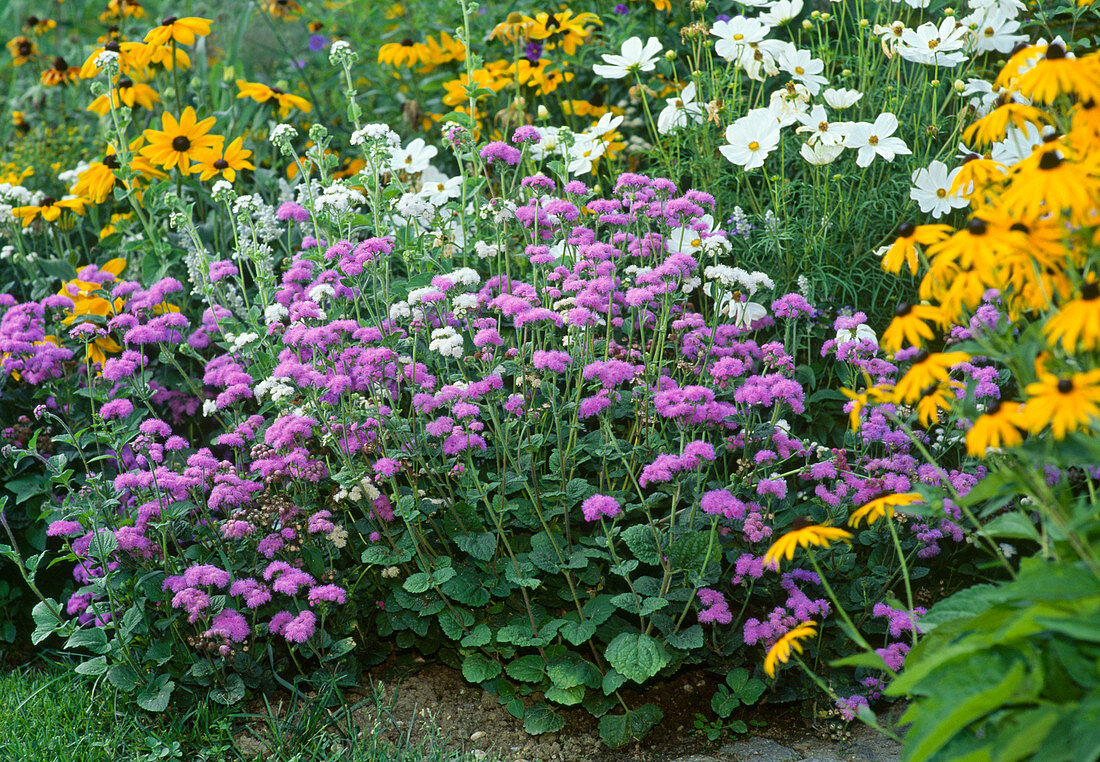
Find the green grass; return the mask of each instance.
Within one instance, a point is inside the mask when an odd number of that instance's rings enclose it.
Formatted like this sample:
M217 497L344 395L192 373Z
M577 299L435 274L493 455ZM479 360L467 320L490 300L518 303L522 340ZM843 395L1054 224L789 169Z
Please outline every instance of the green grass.
M359 727L355 733L337 734L317 721L319 713L308 708L282 717L246 715L203 704L188 712L153 716L130 708L104 683L91 683L62 665L47 664L0 673L0 762L152 762L162 760L185 760L193 762L248 759L234 743L234 735L246 721L268 739L270 747L260 758L265 762L420 762L467 762L469 755L444 750L446 740L436 731L413 738L406 735L396 747L379 738L388 714L382 706L376 715L382 718L371 727Z

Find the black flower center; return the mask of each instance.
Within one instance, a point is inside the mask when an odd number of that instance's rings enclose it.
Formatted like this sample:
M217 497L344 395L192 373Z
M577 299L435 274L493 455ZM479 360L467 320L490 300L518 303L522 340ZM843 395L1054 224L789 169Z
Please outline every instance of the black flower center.
M987 226L985 221L978 218L974 218L967 222L967 229L972 236L981 236L987 233Z
M29 40L20 40L17 46L17 49L21 57L26 57L30 55L33 49L32 44Z
M191 142L189 138L183 135L179 135L173 139L171 145L173 149L178 152L186 152L191 146Z
M912 222L904 222L899 224L896 231L898 237L907 238L914 234L916 227Z
M59 56L55 58L53 66L54 69L58 71L63 72L67 71L68 65L64 58Z
M163 19L160 26L170 26L174 24L179 18L174 16L170 16Z
M798 516L791 522L790 531L799 531L814 525L813 521L807 517L803 516Z
M120 46L118 40L111 40L104 44L104 50L109 52L113 52L117 53L120 52Z
M1057 44L1050 44L1046 52L1046 56L1047 60L1060 60L1066 58L1066 52L1065 48Z
M1084 285L1081 290L1081 298L1086 301L1093 301L1100 297L1100 284L1095 282L1091 282Z
M900 302L897 306L895 310L895 315L898 317L904 317L911 313L912 309L912 305L906 302Z
M410 47L414 45L414 43L410 38L406 38L401 41L401 45L406 47Z
M1058 392L1064 395L1070 393L1073 389L1073 383L1072 379L1064 378L1058 380L1057 387Z
M1016 232L1020 232L1026 234L1030 234L1030 228L1025 224L1021 222L1016 222L1010 226L1010 230Z
M116 87L120 90L124 89L128 89L132 87L134 83L133 83L132 79L124 77L119 80Z
M911 358L914 365L922 363L929 358L929 353L925 350L920 350Z
M986 409L986 415L996 415L1000 410L1002 406L1002 400L996 399L989 404Z
M219 158L212 164L216 169L223 170L229 167L229 163L223 158Z
M1058 168L1062 163L1062 157L1055 151L1048 151L1043 154L1038 164L1039 169L1049 171Z
M281 88L275 87L270 87L270 89L274 94L279 95L281 95L285 92L280 89Z
M110 169L117 169L121 166L117 155L112 154L105 156L102 163Z
M50 196L44 196L39 203L39 207L47 207L51 206L55 204L57 200Z

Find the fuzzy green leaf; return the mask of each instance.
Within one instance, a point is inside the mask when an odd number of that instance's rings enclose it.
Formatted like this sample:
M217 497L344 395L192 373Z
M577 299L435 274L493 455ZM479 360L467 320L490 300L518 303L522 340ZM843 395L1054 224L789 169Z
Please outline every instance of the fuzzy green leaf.
M650 636L638 633L620 633L608 644L605 655L612 666L626 677L638 683L642 683L655 675L670 662L670 656L661 642Z

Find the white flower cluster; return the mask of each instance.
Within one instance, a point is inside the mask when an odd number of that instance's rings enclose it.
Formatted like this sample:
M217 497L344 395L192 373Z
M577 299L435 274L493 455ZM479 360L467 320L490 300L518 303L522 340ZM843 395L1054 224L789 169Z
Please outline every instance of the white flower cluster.
M775 285L771 278L764 273L759 271L749 272L737 267L733 267L719 264L707 266L704 271L705 277L710 281L717 282L727 289L739 288L747 291L749 295L754 295L760 288L774 289Z
M352 133L349 141L352 146L377 145L385 146L388 150L400 147L400 138L388 125L377 123L371 123L363 126Z
M432 330L429 349L445 357L461 358L463 354L463 337L450 326L446 326Z
M314 197L313 210L318 213L328 213L344 214L365 203L366 199L360 192L339 182L335 182L323 189L320 194Z
M412 221L424 226L429 225L435 216L436 208L426 199L416 193L406 192L393 202L393 210L405 220L395 221L399 224Z
M483 241L477 241L474 245L475 252L480 260L495 258L499 253L499 247L494 244L490 244Z
M349 42L342 40L335 40L330 47L329 57L330 63L335 66L350 65L358 59L358 55Z
M295 391L293 386L281 379L277 379L268 377L261 380L255 387L255 394L257 399L261 399L265 396L270 396L272 401L277 402L281 400L294 395Z
M274 302L265 308L264 315L265 324L269 327L278 324L289 316L289 312L288 308L278 302Z
M287 154L293 153L291 143L298 134L298 130L291 125L283 123L275 125L271 130L269 136L269 141L278 148L282 153Z

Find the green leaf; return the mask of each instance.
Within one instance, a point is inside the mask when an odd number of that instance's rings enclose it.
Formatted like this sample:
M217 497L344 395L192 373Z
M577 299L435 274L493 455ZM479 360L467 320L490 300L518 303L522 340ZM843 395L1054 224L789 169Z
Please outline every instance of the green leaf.
M927 632L938 625L955 619L972 617L1007 599L1009 594L1002 588L991 584L979 584L957 592L947 598L936 603L919 621L920 627Z
M583 623L572 621L568 621L561 626L558 632L566 641L575 646L578 646L592 638L595 634L597 629L596 624L589 620Z
M761 680L751 677L749 671L743 668L736 668L727 673L726 684L731 692L735 696L744 704L749 705L756 703L764 692L767 685Z
M704 643L704 633L701 625L695 624L678 632L669 634L665 636L666 642L671 646L678 649L688 651L694 650L702 647Z
M628 723L627 714L609 714L600 719L598 727L600 737L606 745L613 749L621 747L631 740Z
M863 652L836 660L830 662L830 666L835 667L849 666L854 667L863 667L890 672L893 672L886 663L882 656L875 652Z
M118 545L117 539L113 531L102 529L97 531L90 544L89 549L97 559L105 560L117 549Z
M418 572L409 576L403 583L402 587L408 592L415 595L421 594L427 591L431 586L431 575L426 572Z
M642 739L649 731L655 725L662 719L663 713L653 704L646 704L625 714L606 715L599 721L599 735L609 747L618 748L633 739Z
M627 678L623 675L611 668L604 675L601 686L605 695L610 695L616 691L627 682Z
M620 633L607 646L605 655L610 664L619 672L638 683L642 683L655 675L669 663L671 657L661 643L653 637L638 633Z
M65 644L65 648L70 649L84 648L93 653L100 654L104 653L107 649L108 639L105 631L99 628L83 628L73 633L67 640Z
M501 671L501 665L496 661L490 659L479 653L474 653L464 659L462 665L462 672L465 679L473 683L480 683L498 676Z
M455 544L464 552L476 559L482 561L488 561L492 559L496 551L497 543L497 535L491 531L471 534L458 535L454 537Z
M175 687L175 683L168 679L168 675L162 675L139 692L136 697L138 705L147 711L156 713L164 711L167 707L172 693ZM239 682L239 676L234 675ZM243 683L242 685L242 697L243 695Z
M979 532L981 535L992 538L1021 539L1040 543L1041 538L1033 523L1019 512L1012 512L999 515L985 524Z
M709 558L706 556L710 542L710 532L695 532L676 538L669 548L668 554L674 568L696 571L704 567Z
M481 623L472 628L470 632L461 639L460 644L464 647L477 647L484 646L490 643L492 638L491 630L487 624Z
M527 655L509 662L505 668L506 673L514 679L526 682L540 682L543 678L545 667L545 662L542 656L536 655Z
M118 689L124 692L133 692L141 683L141 679L134 669L128 665L124 664L117 664L108 670L107 675L109 682Z
M527 708L523 717L523 726L525 731L533 735L537 735L549 732L556 732L562 730L566 723L565 719L545 703L540 703Z
M1017 693L1025 682L1026 668L1021 660L999 653L987 653L981 658L964 658L955 660L947 667L934 673L936 696L918 701L911 706L901 721L913 721L906 735L907 760L918 762L928 760L966 726L1010 702L1025 702L1028 697Z
M582 702L586 693L586 687L582 685L566 688L555 685L547 688L544 695L547 700L560 704L570 706L578 704Z
M648 524L638 524L622 530L621 537L635 558L644 563L655 565L660 562L660 553L654 535L654 529Z
M87 660L79 664L74 670L79 674L93 676L98 676L104 674L108 669L108 663L106 657L101 655Z
M713 711L718 718L727 719L730 715L741 703L740 699L735 696L726 689L721 687L712 697L711 706Z
M224 706L230 706L242 700L245 695L245 686L242 678L237 673L231 673L228 678L226 685L213 688L210 692L210 696L213 701Z

